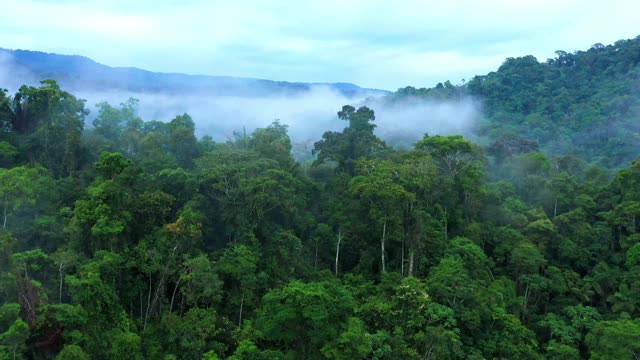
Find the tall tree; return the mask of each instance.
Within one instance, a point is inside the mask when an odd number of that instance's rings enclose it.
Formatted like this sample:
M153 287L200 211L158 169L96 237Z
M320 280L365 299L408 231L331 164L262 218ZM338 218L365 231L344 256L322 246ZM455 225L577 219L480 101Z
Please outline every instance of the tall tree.
M13 128L18 134L26 136L25 142L30 160L39 162L48 169L56 176L68 175L79 168L82 160L80 138L84 127L84 120L89 111L84 108L85 101L76 98L68 92L62 90L54 80L43 80L40 87L31 87L23 86L14 98L15 120Z
M314 144L313 154L319 154L313 165L318 165L328 161L333 161L337 163L340 170L345 171L352 176L355 172L355 162L362 157L370 157L385 149L386 146L383 141L374 135L373 131L377 125L372 123L375 119L374 111L365 106L361 107L357 110L352 106L346 104L338 114L338 118L345 121L348 121L349 125L341 132L325 132L322 139Z

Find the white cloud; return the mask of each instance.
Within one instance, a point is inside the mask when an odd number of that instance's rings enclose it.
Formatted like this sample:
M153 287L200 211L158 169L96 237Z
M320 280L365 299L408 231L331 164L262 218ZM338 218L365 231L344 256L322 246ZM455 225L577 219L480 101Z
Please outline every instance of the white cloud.
M135 66L151 70L267 78L279 80L324 82L349 81L367 86L393 89L407 85L428 86L449 79L454 82L478 73L485 73L498 67L505 57L532 54L542 60L552 56L554 50L584 49L597 42L608 43L638 35L636 15L640 9L640 2L627 0L593 1L563 0L545 0L518 2L503 0L469 1L452 0L446 1L327 0L291 1L161 1L141 0L90 1L70 0L59 2L24 0L5 3L0 18L0 47L21 48L67 53L80 53L112 66Z

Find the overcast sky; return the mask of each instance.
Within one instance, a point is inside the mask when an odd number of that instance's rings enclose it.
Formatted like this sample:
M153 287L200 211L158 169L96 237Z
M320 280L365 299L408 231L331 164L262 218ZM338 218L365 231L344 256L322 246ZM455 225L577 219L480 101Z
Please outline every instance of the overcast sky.
M362 86L393 90L404 86L429 87L448 79L458 85L462 79L494 70L507 58L532 54L542 61L553 56L555 50L585 50L595 43L607 44L640 35L637 15L640 11L639 0L544 0L528 1L498 0L466 1L446 0L384 1L368 0L270 1L86 0L0 0L0 47L84 55L109 66L133 66L154 71L237 76L301 82L352 82Z

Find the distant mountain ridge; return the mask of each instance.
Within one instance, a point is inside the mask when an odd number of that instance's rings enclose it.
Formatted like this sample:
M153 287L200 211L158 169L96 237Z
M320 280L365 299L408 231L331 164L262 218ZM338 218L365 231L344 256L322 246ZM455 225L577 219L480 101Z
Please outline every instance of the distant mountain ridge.
M10 61L12 66L19 68L18 74L27 74L36 79L54 78L65 88L75 91L93 89L150 93L177 94L203 93L214 96L252 96L289 95L309 91L314 86L326 86L349 97L357 97L387 94L385 90L363 88L351 83L314 83L292 82L225 76L193 75L174 73L153 72L133 67L111 67L97 62L87 57L78 55L66 55L26 50L12 50L0 48L0 56Z

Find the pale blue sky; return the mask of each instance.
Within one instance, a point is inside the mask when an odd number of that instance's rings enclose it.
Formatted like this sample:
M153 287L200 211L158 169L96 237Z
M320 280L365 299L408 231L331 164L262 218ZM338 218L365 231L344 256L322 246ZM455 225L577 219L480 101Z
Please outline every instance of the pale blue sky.
M133 66L155 71L237 76L301 82L352 82L362 86L394 90L404 86L429 87L448 79L457 84L461 79L495 70L505 58L532 54L542 61L553 56L555 50L587 49L594 43L606 44L640 35L637 15L640 11L640 3L636 0L581 1L577 0L549 0L527 1L501 0L467 1L395 0L250 1L72 0L55 1L35 0L0 0L0 47L85 55L109 66Z

